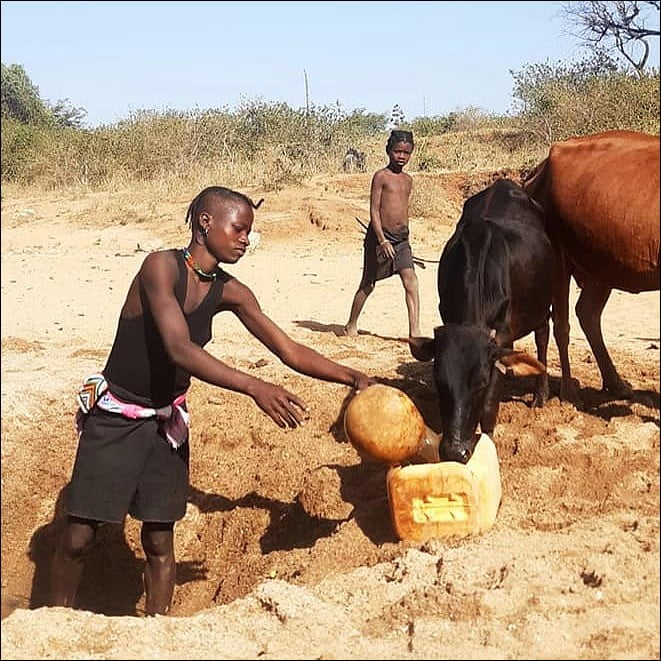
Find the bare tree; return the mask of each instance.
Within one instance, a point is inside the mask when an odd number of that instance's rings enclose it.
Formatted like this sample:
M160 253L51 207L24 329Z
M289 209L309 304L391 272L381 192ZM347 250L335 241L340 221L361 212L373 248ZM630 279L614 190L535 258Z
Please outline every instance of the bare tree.
M649 37L660 37L659 24L660 1L656 0L639 0L623 1L581 1L560 3L562 18L576 31L570 33L587 43L595 49L600 47L618 51L641 76L644 71L650 54Z

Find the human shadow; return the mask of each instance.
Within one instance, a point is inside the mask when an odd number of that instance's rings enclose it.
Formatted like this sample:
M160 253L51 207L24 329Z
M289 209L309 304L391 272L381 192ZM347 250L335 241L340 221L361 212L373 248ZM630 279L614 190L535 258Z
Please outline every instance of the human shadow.
M239 498L231 499L219 494L206 492L191 485L189 489L189 502L196 506L200 512L228 512L242 507L249 510L260 509L268 511L270 523L260 540L260 549L264 553L280 550L290 551L296 548L310 548L321 538L330 536L338 526L339 520L318 518L308 515L298 501L284 502L262 496L253 491Z
M142 563L130 548L125 537L123 524L104 524L99 526L94 544L86 556L80 583L74 604L75 608L108 615L136 615L138 602L143 593L142 576ZM49 605L51 565L57 542L64 528L67 518L63 503L68 485L59 492L51 521L35 531L30 541L28 555L35 566L30 599L30 609Z
M34 564L34 569L29 600L29 608L33 609L49 605L50 580L51 566L56 544L61 534L66 517L63 506L63 501L66 488L61 489L57 496L51 521L35 530L30 540L27 553L28 557Z
M128 544L125 531L125 524L105 524L99 526L95 541L86 556L79 586L73 608L111 616L139 615L138 604L144 592L143 579L144 560L136 555ZM29 604L32 609L50 605L50 588L51 566L57 542L64 528L67 518L64 507L67 485L59 491L51 521L37 529L31 537L28 548L28 557L34 564L34 569ZM199 579L204 574L197 563L178 562L175 581L180 584Z
M193 486L189 487L189 501L201 512L227 512L239 508L266 510L269 514L269 523L266 530L259 540L260 548L263 553L281 550L288 551L298 548L312 548L320 539L332 536L340 524L353 518L369 539L378 544L388 541L397 541L391 524L385 482L387 467L382 464L362 460L359 464L350 466L330 465L324 467L337 471L340 481L340 494L345 502L353 505L353 510L347 517L335 519L325 518L308 514L298 499L286 502L262 496L253 491L234 499L215 493L210 493ZM349 392L342 402L338 413L328 430L338 443L350 442L345 434L343 422L346 409L354 394Z
M261 552L265 554L275 551L289 551L299 548L312 548L320 539L331 537L342 523L354 519L366 536L375 544L397 541L390 519L386 487L386 465L363 461L354 466L330 465L325 467L337 472L340 479L340 494L343 500L353 506L352 512L345 518L334 519L312 516L305 511L299 501L285 502L267 498L251 492L237 499L229 499L223 496L193 488L191 500L202 512L229 511L242 507L249 509L263 509L269 512L270 523L259 541Z
M311 320L295 320L294 324L312 331L324 333L332 333L339 337L350 337L345 335L344 326L339 324L325 324ZM404 344L408 343L408 338L387 336L381 335L363 330L358 330L358 336L369 336L388 341L395 341Z

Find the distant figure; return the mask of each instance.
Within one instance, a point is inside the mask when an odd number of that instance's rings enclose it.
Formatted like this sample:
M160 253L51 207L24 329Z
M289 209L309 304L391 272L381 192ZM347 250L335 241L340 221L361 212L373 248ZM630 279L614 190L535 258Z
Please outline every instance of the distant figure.
M365 154L352 147L350 147L345 154L343 164L343 169L345 173L361 172L365 172Z
M363 273L358 289L354 296L349 319L344 329L346 336L357 336L357 321L367 299L374 289L376 281L387 278L398 272L404 287L409 326L409 337L420 337L418 280L414 268L413 256L409 240L409 226L408 211L409 199L412 188L412 178L402 170L410 159L414 146L413 134L409 131L392 130L385 149L390 161L387 166L377 171L372 178L370 198L370 221L364 240Z
M219 186L210 186L199 193L190 204L186 217L192 235L187 247L149 253L132 282L122 308L113 345L102 373L90 375L78 393L78 448L64 508L68 515L54 555L51 574L51 606L73 606L87 554L103 522L122 523L127 514L142 522L141 541L145 556L144 581L147 615L166 614L170 609L175 583L174 525L185 516L189 484L188 412L186 398L192 376L218 388L245 394L281 428L296 428L303 422L307 409L303 399L283 387L232 367L204 349L212 335L214 317L222 311L232 312L250 334L260 341L289 368L312 378L343 384L359 390L375 382L362 372L335 362L290 337L264 313L251 289L219 267L220 263L236 264L247 251L257 204L241 193Z

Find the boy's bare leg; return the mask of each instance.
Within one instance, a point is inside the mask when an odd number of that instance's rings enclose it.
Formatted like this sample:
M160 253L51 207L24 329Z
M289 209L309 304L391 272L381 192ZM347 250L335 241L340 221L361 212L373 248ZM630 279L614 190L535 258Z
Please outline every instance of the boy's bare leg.
M94 521L69 517L55 551L51 567L50 588L50 606L56 606L73 607L84 565L84 560L87 552L94 542L98 523Z
M414 269L408 268L400 271L400 277L404 286L409 325L409 337L420 337L421 333L419 319L419 290L418 279Z
M141 532L141 539L146 558L144 574L144 580L146 600L146 612L147 616L159 614L164 615L169 612L171 605L175 583L176 566L174 554L173 531L174 523L144 523Z
M348 321L344 328L344 335L352 337L357 336L358 332L357 325L358 319L368 297L372 292L374 288L374 285L362 285L355 294L351 308L349 320Z

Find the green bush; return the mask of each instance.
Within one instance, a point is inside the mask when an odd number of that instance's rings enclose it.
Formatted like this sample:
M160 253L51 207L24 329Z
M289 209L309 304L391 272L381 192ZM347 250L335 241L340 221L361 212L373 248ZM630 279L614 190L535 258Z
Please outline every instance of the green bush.
M3 118L12 118L22 123L45 124L51 121L52 117L46 104L41 100L38 89L32 82L22 66L17 64L7 66L2 62L1 67L1 109Z
M40 160L47 149L51 132L48 128L38 124L27 124L10 117L2 117L1 124L1 164L3 180L18 181L25 183L33 183L38 178L35 165Z
M375 135L384 130L386 116L355 111L346 114L339 106L314 107L306 111L293 109L283 103L272 104L258 100L244 102L233 112L226 109L157 112L153 111L138 111L116 124L89 130L62 127L52 124L38 127L3 117L2 180L29 183L38 181L45 186L76 185L97 186L120 185L130 181L146 181L197 176L201 168L210 176L229 185L253 184L257 181L269 188L278 187L317 173L339 171L348 146L363 149Z
M2 181L51 187L84 186L90 188L124 187L134 182L152 182L168 188L190 182L206 185L219 182L234 187L257 186L274 191L317 174L341 173L344 156L349 146L365 153L367 170L374 170L386 164L385 151L387 116L358 109L347 113L337 104L295 109L284 103L269 103L262 100L243 100L234 111L224 107L186 111L139 111L114 124L86 130L76 125L81 113L62 103L59 118L47 114L50 106L39 99L38 92L20 66L3 67L2 148ZM475 107L458 108L444 116L416 118L406 124L416 136L416 147L410 169L425 172L444 170L475 171L498 168L526 168L542 158L550 142L618 127L659 134L659 71L652 71L639 77L626 74L606 56L598 53L580 63L532 64L513 74L515 109L511 115L497 116Z
M603 53L596 53L589 58L572 64L563 63L526 65L520 72L513 73L515 81L514 95L517 100L522 128L547 144L576 135L584 135L614 129L627 129L655 134L659 134L659 72L654 70L639 76L623 71Z

